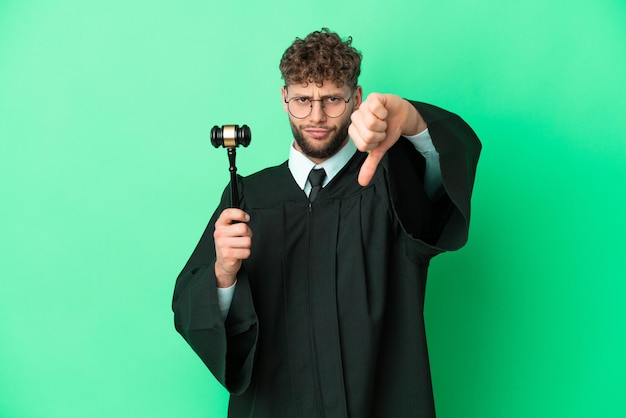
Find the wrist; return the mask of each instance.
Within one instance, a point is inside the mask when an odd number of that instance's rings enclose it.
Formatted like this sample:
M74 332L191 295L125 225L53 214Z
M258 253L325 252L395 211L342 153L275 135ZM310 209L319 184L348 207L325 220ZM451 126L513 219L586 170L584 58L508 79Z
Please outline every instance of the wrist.
M427 125L417 110L409 101L405 100L404 102L407 109L407 115L405 123L402 130L402 135L407 136L414 136L426 130L427 129Z
M216 284L218 288L228 288L232 286L236 281L236 274L225 272L216 262L215 267Z

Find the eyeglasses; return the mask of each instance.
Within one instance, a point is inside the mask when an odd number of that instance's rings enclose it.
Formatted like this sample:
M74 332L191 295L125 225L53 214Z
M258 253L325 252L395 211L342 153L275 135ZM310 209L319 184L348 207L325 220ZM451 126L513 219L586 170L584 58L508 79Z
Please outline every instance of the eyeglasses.
M313 106L313 102L321 102L322 110L327 117L334 118L340 117L344 113L348 103L349 103L353 96L354 91L347 100L339 96L326 96L320 99L312 99L305 97L294 97L289 100L285 99L285 103L287 103L289 113L294 117L298 119L303 119L309 116L312 112Z

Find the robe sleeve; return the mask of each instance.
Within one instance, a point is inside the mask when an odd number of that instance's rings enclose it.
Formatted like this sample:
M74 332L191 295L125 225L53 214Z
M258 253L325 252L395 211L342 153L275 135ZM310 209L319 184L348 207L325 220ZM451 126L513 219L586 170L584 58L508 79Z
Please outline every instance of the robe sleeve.
M243 267L238 274L237 285L229 313L225 320L222 318L218 302L216 280L214 269L215 253L213 236L214 224L222 210L228 206L228 188L223 194L220 206L213 215L192 255L177 278L172 303L175 327L220 383L230 392L236 394L243 393L250 383L252 369L258 334L258 322L254 308L248 279Z
M420 102L411 102L425 120L435 148L439 154L440 167L443 184L443 192L434 198L427 198L423 189L424 167L423 157L403 138L389 150L385 167L387 172L392 204L395 212L403 228L413 243L408 244L432 256L444 251L460 249L466 242L468 237L470 214L470 202L481 144L472 128L458 116L440 108Z

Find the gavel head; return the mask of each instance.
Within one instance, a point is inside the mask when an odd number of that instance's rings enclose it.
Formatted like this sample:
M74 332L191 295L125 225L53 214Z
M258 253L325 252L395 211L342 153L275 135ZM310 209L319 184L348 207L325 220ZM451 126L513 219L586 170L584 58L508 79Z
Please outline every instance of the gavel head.
M214 126L211 130L211 142L214 147L234 148L240 145L247 147L251 141L251 130L246 124L240 127L237 125L223 125L222 127Z

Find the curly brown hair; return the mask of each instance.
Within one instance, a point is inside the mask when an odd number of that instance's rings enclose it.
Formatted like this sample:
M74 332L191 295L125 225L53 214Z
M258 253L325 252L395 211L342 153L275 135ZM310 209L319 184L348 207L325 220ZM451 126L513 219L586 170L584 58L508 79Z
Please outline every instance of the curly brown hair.
M360 66L362 59L362 54L352 46L352 36L343 41L336 32L331 32L327 27L321 30L310 33L305 39L296 38L292 44L284 53L281 59L279 67L284 81L287 86L291 84L303 84L314 83L319 86L328 80L340 87L346 84L352 88L356 88L360 71Z

